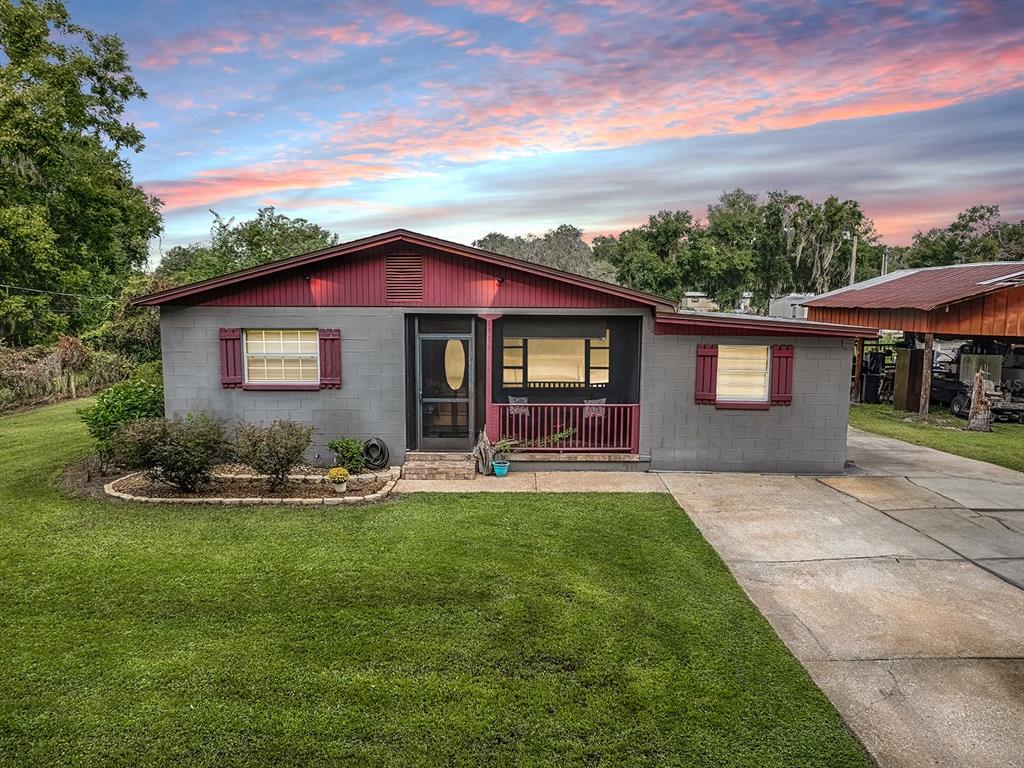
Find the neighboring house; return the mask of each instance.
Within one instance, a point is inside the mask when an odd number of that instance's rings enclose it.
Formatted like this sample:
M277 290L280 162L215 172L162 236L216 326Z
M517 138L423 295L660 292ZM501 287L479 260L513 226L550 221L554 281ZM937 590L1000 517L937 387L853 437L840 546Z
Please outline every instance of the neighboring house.
M485 426L491 438L517 436L534 455L561 459L566 467L702 470L837 472L844 469L852 340L875 332L838 325L704 312L677 312L670 300L404 230L397 230L144 297L136 304L160 307L166 405L169 416L201 410L229 421L299 420L317 426L311 460L327 461L326 442L340 435L381 438L389 446L393 463L402 463L407 451L468 451ZM571 434L557 441L550 436L564 430Z
M815 294L805 293L792 293L772 300L769 305L768 316L793 319L806 319L808 314L806 307L802 306L802 303L813 298Z
M681 310L709 311L716 312L721 310L718 304L705 293L696 291L686 291L680 303ZM746 292L741 295L739 303L733 312L744 314L752 312L753 293Z

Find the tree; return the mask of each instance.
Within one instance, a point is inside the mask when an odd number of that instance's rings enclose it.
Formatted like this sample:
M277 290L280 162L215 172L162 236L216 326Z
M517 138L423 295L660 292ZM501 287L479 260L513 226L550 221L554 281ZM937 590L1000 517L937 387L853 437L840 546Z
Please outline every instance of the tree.
M132 76L123 45L116 36L97 34L71 22L64 5L56 0L0 1L0 155L0 273L7 282L47 294L18 290L0 299L0 316L6 318L2 334L19 345L52 340L62 331L76 332L98 320L103 302L60 294L99 295L116 293L123 278L147 261L149 240L160 232L159 202L133 184L129 165L119 153L143 149L142 132L122 118L128 101L147 95Z
M272 207L265 207L258 210L256 218L237 224L233 218L226 220L215 211L211 211L214 218L209 242L173 247L164 257L155 272L157 278L175 285L201 280L328 247L339 243L337 235L302 218L291 218L278 212Z
M708 220L704 236L696 239L690 253L692 279L723 311L738 307L743 294L755 283L754 269L756 264L755 249L763 229L763 212L756 195L738 188L722 194L717 202L707 207Z
M159 310L154 307L131 307L130 302L137 297L173 287L168 281L152 275L139 272L127 278L118 296L107 301L103 308L105 317L97 326L83 333L82 340L93 348L117 354L130 361L141 363L160 360L160 331Z
M472 243L477 248L584 276L607 281L614 279L614 270L610 265L596 257L594 251L583 239L583 230L568 224L562 224L539 237L529 234L525 236L511 236L493 232Z
M925 233L919 231L915 234L907 258L907 266L914 267L938 266L976 262L1024 259L1024 222L1008 222L1001 219L999 207L995 205L975 205L960 213L952 223L944 228L934 228Z
M688 247L697 227L689 211L671 211L663 210L649 217L648 224L622 232L618 238L608 236L594 239L594 253L601 260L610 263L614 268L617 281L632 288L675 299L681 298L686 277L683 270L683 253Z
M753 296L753 306L759 313L766 314L771 300L795 289L793 261L797 234L792 221L804 200L800 195L793 195L783 190L768 192L766 202L762 205L758 232L753 247L753 260L750 289Z

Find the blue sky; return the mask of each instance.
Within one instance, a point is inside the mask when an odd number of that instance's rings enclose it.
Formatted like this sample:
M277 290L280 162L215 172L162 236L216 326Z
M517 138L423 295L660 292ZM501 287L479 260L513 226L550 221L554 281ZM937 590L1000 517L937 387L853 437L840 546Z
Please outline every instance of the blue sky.
M350 239L401 225L467 243L491 231L540 233L562 222L580 226L591 236L631 227L662 208L687 208L699 214L721 191L741 186L753 191L784 188L819 199L831 194L860 200L886 243L907 243L915 230L943 225L971 203L997 203L1011 219L1024 214L1024 4L1005 2L741 2L722 0L700 3L597 0L573 4L546 0L434 0L416 3L105 1L70 0L74 21L122 37L148 100L132 103L129 116L148 136L145 152L131 157L136 180L166 202L163 248L207 236L211 208L226 216L250 217L261 204L306 217Z

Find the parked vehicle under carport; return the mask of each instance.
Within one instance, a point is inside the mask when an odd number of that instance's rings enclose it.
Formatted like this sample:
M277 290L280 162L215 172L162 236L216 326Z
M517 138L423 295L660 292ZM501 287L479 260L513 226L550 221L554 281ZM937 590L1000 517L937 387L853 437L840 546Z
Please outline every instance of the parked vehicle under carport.
M963 418L968 418L971 405L971 387L959 380L957 374L937 368L933 370L931 385L931 403L947 406L954 415ZM1019 421L1024 424L1024 400L1017 399L987 378L986 383L991 387L987 393L990 402L993 419L1001 421Z

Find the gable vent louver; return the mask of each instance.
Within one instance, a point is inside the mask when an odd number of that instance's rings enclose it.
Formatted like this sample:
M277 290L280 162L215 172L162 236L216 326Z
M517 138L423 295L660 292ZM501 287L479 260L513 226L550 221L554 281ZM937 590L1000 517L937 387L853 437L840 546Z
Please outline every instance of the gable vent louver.
M388 255L385 262L386 284L386 298L389 304L419 303L423 301L424 291L423 262L422 257L418 255Z

